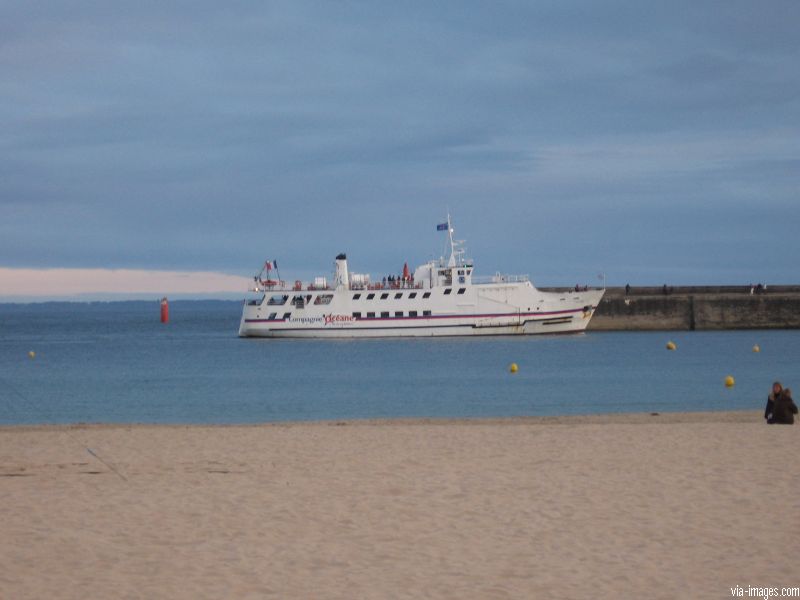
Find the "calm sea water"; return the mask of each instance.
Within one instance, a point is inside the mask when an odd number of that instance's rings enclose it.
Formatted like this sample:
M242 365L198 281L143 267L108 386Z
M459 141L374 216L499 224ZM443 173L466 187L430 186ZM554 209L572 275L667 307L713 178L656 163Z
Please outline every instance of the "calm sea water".
M396 417L491 417L496 416L760 409L773 379L800 389L800 331L607 333L513 338L327 341L239 339L236 334L242 304L228 301L173 301L170 324L160 324L158 302L56 303L0 306L0 424L99 422L222 423ZM729 373L737 379L735 387L727 390L722 382ZM677 342L678 350L671 353L664 348L668 339ZM517 375L507 372L511 361L520 365ZM751 352L756 342L762 348L759 354Z

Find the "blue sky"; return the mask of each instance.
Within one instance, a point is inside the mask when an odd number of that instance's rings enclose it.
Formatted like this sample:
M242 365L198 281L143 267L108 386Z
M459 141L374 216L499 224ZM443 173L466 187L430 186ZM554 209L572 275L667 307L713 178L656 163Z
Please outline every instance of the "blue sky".
M610 284L800 282L797 243L800 203L800 2L745 2L203 2L0 2L0 267L8 269L122 269L214 272L251 276L267 258L278 258L285 279L327 274L336 253L347 251L353 271L383 275L441 254L443 237L434 230L449 208L479 272L528 272L541 285L592 283L605 270ZM8 277L1 294L15 291Z

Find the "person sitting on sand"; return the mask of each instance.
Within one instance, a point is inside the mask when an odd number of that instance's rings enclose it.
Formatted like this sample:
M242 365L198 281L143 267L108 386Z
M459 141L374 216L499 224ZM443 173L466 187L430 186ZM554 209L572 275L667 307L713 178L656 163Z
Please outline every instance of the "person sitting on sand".
M768 422L770 424L794 424L794 414L798 414L798 407L795 405L791 396L791 390L787 387L778 395L774 401L772 415Z

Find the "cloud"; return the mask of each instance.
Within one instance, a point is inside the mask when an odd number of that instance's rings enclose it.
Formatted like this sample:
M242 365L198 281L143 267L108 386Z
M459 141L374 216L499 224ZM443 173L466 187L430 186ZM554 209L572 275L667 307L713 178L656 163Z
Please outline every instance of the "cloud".
M218 294L228 292L245 293L252 283L249 278L214 272L161 271L120 269L13 269L0 267L0 297L25 296L57 296L61 297L102 294L130 295L137 294L151 294L158 295L169 294L192 295Z

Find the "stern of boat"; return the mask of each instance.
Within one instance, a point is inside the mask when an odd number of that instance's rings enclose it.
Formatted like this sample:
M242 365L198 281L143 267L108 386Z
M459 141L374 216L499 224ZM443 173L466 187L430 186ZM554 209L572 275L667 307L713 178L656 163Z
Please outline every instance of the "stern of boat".
M260 300L254 298L252 299L245 299L243 302L242 313L239 326L238 335L240 337L252 337L256 334L252 325L247 321L250 319L254 319L258 317L258 309L260 304Z

